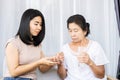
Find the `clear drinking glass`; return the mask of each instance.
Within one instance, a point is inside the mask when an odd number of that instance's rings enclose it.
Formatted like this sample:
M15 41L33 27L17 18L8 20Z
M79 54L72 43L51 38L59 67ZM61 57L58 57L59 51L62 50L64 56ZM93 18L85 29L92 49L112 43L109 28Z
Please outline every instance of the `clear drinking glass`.
M78 47L78 53L76 55L77 57L82 55L80 54L82 54L87 51L86 48L87 47ZM81 66L82 68L85 67L85 63L82 63L78 61L79 63L78 62L80 68Z

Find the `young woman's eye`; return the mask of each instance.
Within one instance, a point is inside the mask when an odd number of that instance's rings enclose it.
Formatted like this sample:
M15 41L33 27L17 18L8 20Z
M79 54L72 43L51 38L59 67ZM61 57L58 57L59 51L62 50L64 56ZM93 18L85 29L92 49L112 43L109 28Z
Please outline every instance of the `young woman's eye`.
M39 25L42 26L42 24Z
M33 24L37 26L39 24Z

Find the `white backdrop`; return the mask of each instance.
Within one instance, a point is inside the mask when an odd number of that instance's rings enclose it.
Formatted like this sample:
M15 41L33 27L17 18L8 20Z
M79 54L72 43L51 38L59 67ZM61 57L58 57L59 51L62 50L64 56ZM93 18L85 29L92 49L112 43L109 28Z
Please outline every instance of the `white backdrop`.
M114 7L114 0L0 0L0 46L0 65L3 65L4 53L5 44L8 38L10 38L15 35L18 29L21 16L24 11L29 8L34 8L39 10L44 14L46 23L46 35L44 40L42 44L43 44L43 49L46 55L49 56L55 55L55 53L59 52L62 45L71 40L69 39L66 23L66 19L67 21L68 17L74 14L80 14L84 15L87 20L90 24L91 33L89 37L94 40L98 41L102 46L103 47L110 62L107 66L106 64L106 73L107 75L116 76L117 66L118 62L118 58L120 47L120 39L118 35L118 31L115 14ZM38 71L38 76L39 80L59 80L58 75L57 77L56 69L54 68L45 74L40 73L40 75ZM2 76L4 66L0 66L0 76Z

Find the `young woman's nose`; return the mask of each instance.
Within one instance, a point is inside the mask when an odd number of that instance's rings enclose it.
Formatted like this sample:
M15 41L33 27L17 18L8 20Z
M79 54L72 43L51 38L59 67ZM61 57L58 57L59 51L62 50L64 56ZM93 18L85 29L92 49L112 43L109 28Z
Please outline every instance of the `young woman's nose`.
M38 25L37 28L37 29L41 30L42 26Z

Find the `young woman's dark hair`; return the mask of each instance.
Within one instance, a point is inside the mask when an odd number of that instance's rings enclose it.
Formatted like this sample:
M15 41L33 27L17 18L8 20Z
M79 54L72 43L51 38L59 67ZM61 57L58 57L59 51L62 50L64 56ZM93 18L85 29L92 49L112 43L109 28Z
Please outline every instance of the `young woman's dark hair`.
M82 15L76 14L77 15L70 16L67 21L67 27L69 30L69 23L74 23L78 25L79 25L79 28L80 26L83 31L87 31L86 35L84 36L88 36L88 35L90 32L89 25L90 27L89 23L87 23L85 19Z
M45 33L45 22L43 14L39 11L34 9L29 9L25 11L22 16L20 24L19 29L16 35L17 37L19 34L20 39L26 44L30 45L33 44L34 46L38 46L42 41L44 39ZM38 35L36 36L32 36L30 32L30 21L35 17L36 17L39 16L42 18L42 29Z

